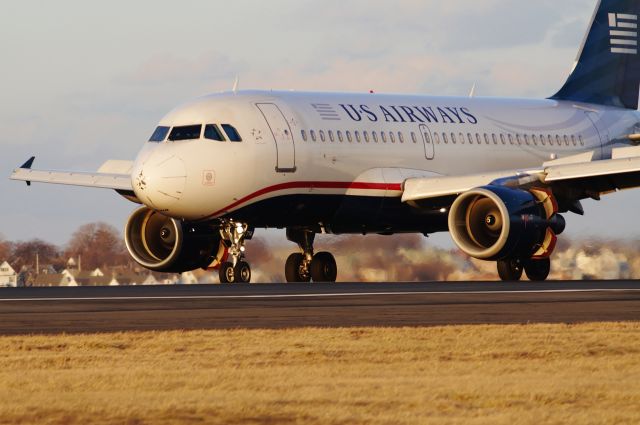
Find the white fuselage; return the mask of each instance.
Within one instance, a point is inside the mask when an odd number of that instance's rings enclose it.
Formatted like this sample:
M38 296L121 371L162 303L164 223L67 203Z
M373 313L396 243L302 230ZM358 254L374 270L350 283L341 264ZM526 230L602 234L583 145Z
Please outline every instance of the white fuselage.
M287 215L295 216L296 209L305 210L296 220L327 221L345 197L379 200L380 207L396 208L399 212L385 218L387 228L393 232L393 220L404 220L399 204L404 180L413 176L462 175L539 166L546 161L594 150L598 158L606 158L615 145L628 143L621 135L630 134L638 121L635 111L549 100L531 100L437 97L367 94L338 94L279 92L239 92L202 97L177 108L161 120L160 126L172 127L200 124L233 124L242 138L242 142L208 140L202 136L195 140L147 142L135 161L132 178L135 195L146 205L167 215L191 221L234 216L254 207L253 216L262 216L257 226L284 227ZM316 217L310 210L320 210L327 203L334 206ZM371 214L371 204L363 202L362 217ZM312 197L323 198L328 199L325 204L309 202ZM347 226L342 231L368 231ZM348 214L358 214L351 205Z

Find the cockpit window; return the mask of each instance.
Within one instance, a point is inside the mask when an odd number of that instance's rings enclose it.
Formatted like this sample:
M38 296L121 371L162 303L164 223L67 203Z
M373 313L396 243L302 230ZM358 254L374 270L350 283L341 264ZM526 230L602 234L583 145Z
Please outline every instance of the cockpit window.
M187 126L179 126L172 129L168 139L172 141L191 140L200 138L202 125L191 125Z
M230 141L235 142L240 142L243 140L242 139L237 130L232 125L228 124L222 124L222 127L227 135Z
M205 126L204 137L207 139L219 141L225 141L224 137L220 131L217 125L213 124L208 124Z
M160 142L164 141L170 129L170 127L160 126L158 126L152 135L149 140L151 142Z

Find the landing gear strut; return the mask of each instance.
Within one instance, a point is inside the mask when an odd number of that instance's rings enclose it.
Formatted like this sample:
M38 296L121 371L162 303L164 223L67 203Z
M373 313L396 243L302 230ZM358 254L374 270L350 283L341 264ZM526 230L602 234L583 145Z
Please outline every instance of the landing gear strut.
M251 270L250 266L244 259L245 245L244 247L245 240L251 238L252 232L245 223L228 222L223 225L220 231L224 241L229 247L229 256L230 260L221 264L219 271L219 278L221 283L249 283L251 279Z
M533 259L525 260L513 259L501 260L497 262L498 273L502 281L516 281L520 280L524 270L529 280L542 282L546 280L550 272L551 263L549 258L544 258L542 259Z
M287 228L287 239L298 244L303 253L294 253L289 256L286 262L285 269L285 274L287 282L291 283L296 282L335 282L337 277L337 267L335 259L331 253L327 252L321 252L314 254L313 245L315 238L315 232L304 229L295 229Z

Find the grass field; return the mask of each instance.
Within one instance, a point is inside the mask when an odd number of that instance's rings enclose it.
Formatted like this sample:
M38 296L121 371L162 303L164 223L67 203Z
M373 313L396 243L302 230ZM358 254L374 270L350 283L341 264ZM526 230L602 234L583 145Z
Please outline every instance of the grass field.
M241 330L219 331L123 333L116 334L0 337L0 423L68 424L105 423L145 424L202 423L237 424L541 424L599 424L640 423L640 323L614 324L485 326L384 329L370 328L344 329Z

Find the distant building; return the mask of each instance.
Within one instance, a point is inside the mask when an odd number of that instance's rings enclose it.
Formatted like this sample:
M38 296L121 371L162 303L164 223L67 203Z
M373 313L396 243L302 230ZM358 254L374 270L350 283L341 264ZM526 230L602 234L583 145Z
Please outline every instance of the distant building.
M183 284L197 284L199 283L198 279L195 274L191 271L189 271L181 274L176 282L172 282L174 283Z
M110 276L105 276L103 272L97 267L94 271L67 270L71 274L72 274L76 282L80 286L101 286L110 285L114 278Z
M139 272L128 271L130 272L119 272L114 276L116 281L121 285L154 285L159 283L150 272L137 273Z
M13 268L8 264L5 260L0 266L0 286L13 287L17 287L17 274Z
M73 276L66 270L62 273L47 273L39 274L35 277L33 281L32 286L38 286L42 287L49 286L78 286L78 285Z

